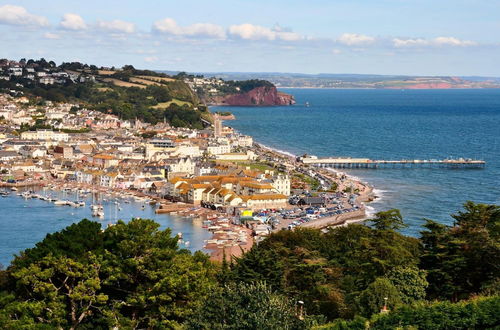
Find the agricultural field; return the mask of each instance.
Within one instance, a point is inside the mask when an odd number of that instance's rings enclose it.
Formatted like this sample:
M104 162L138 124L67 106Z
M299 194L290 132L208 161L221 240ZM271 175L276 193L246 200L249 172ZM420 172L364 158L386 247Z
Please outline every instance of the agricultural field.
M192 106L192 103L190 102L182 101L174 98L174 99L170 100L172 101L158 103L157 105L152 107L153 108L158 109L163 108L167 108L173 103L179 105L177 106L182 106L187 104L188 106Z
M116 71L108 70L98 70L98 74L101 75L114 75L112 74L116 73Z
M127 82L118 79L112 78L103 78L102 80L105 82L112 83L116 86L123 87L132 87L145 88L148 86L135 83Z
M153 81L146 79L144 79L136 77L132 77L128 79L130 80L130 82L146 85L151 85L164 86L163 84Z
M152 81L160 82L162 83L175 81L175 79L166 77L162 77L148 76L137 76L135 77L139 78Z

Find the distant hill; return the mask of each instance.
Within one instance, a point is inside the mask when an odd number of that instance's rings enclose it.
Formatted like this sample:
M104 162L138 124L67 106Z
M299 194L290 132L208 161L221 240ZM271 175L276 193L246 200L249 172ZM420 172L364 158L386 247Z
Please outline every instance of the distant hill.
M455 89L466 88L500 88L500 77L465 76L463 77L441 76L416 76L394 75L354 74L331 74L327 73L313 74L269 72L206 72L196 74L208 77L214 77L226 80L239 80L262 79L270 81L278 87L311 88L367 88L390 89Z

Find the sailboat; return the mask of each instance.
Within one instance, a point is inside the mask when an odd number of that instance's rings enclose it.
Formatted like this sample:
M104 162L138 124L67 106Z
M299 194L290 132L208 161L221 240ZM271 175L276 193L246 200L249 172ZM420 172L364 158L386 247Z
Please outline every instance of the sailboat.
M97 212L97 216L102 219L103 217L104 219L104 209L102 205L100 206L99 207Z
M103 206L95 201L94 196L94 192L92 192L92 203L90 206L90 207L92 210L92 216L95 217L104 218L104 210Z

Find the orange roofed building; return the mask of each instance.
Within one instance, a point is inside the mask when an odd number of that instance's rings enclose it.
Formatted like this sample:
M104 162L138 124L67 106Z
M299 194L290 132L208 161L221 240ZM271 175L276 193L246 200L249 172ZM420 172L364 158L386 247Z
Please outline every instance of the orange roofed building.
M199 176L192 178L184 178L176 177L169 180L165 187L165 194L188 203L199 204L202 202L215 204L225 206L244 206L251 209L268 208L279 208L288 206L288 197L282 193L271 184L266 182L259 182L254 178L246 176L226 175L212 175L208 176Z

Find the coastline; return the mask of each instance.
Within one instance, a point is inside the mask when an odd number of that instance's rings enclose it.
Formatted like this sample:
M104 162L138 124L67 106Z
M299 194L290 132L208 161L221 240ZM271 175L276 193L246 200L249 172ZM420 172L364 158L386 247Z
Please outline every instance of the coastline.
M371 214L366 212L367 206L366 204L380 197L374 193L374 187L362 181L358 178L344 172L338 171L332 168L325 169L315 168L315 170L323 175L328 177L328 171L336 177L331 177L331 181L335 181L339 178L345 177L345 183L354 184L360 192L355 201L360 210L353 212L341 214L335 216L318 219L312 221L301 225L303 227L316 228L320 229L328 227L333 227L355 222L362 222L368 219ZM294 163L297 156L290 152L270 147L261 143L254 142L255 145L270 152L289 159ZM338 186L340 191L342 186Z
M256 241L254 237L255 233L252 229L239 224L232 223L234 218L223 212L203 208L198 205L183 203L173 203L161 197L132 190L95 186L83 183L72 182L61 180L55 180L49 183L45 181L33 181L14 184L4 184L5 188L10 187L19 187L40 186L55 192L70 189L74 191L84 190L89 194L99 193L107 195L111 198L134 198L144 205L149 204L155 208L155 213L165 213L204 220L211 220L214 228L204 227L206 231L211 233L211 238L204 241L203 248L210 256L211 260L221 261L225 258L239 257L244 253L252 248ZM260 143L254 142L252 148L257 154L272 155L276 164L285 164L292 167L301 174L311 170L332 182L338 182L338 192L347 187L355 188L358 192L354 203L349 203L360 208L356 210L332 216L327 216L302 223L301 227L321 229L327 227L341 226L347 223L363 221L367 218L366 203L373 200L373 188L359 179L336 170L311 167L298 162L294 154L283 150L279 150ZM286 229L289 220L283 220L283 224L274 229L274 231ZM182 236L178 244L183 244ZM257 238L258 242L265 235ZM348 198L343 197L344 204Z
M207 240L204 249L209 250L210 260L222 262L224 259L229 260L233 257L241 257L241 255L250 250L255 242L253 230L242 225L233 224L230 220L231 217L224 213L215 211L209 215L206 215L207 219L213 221L212 225L206 229L213 233L211 239ZM309 222L301 224L300 227L321 229L329 227L342 226L352 223L365 221L369 215L366 210L366 204L376 198L373 192L373 187L363 182L358 178L333 169L328 169L312 168L315 172L320 173L323 177L327 177L333 182L339 181L339 190L348 186L352 187L356 187L359 191L354 203L359 208L358 210L312 220ZM284 159L287 163L292 164L298 168L302 168L305 165L297 162L295 154L283 150L279 150L255 141L252 148L257 153L264 151L272 154L279 159ZM286 228L290 220L281 220L285 222L272 231L278 231Z

